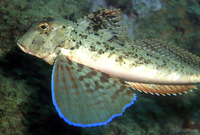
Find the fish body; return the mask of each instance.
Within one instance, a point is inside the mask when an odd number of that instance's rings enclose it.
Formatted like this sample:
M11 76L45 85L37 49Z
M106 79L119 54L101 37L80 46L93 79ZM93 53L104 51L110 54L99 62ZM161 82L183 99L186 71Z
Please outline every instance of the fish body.
M36 24L25 34L17 42L18 46L25 52L38 57L44 60L48 63L54 66L52 76L52 89L53 101L59 114L64 120L70 124L83 127L88 126L104 125L110 121L114 116L118 116L123 112L126 107L131 105L135 99L134 93L125 87L130 86L134 89L159 95L174 94L184 92L188 90L195 89L196 85L200 83L200 74L199 70L200 58L182 49L173 46L163 41L154 39L135 40L133 41L127 39L126 32L120 16L119 10L101 10L80 19L75 22L67 20L55 20L48 22L40 22ZM91 108L91 113L96 113L90 117L83 110L84 105L79 101L81 93L83 97L88 96L87 99L91 97L96 97L100 99L92 99L91 102L95 102L93 108ZM99 89L101 97L100 97L92 91L95 89ZM65 107L73 108L75 111L69 112L65 112L66 108ZM74 112L77 112L76 116L80 118L74 118L74 116L69 116L67 115ZM64 95L74 95L74 97L63 97L62 100L57 100ZM71 102L74 98L78 101L73 107ZM101 113L97 116L95 115L99 110L99 108L104 108ZM85 108L90 101L82 99L86 103ZM106 110L113 107L113 113ZM82 111L83 116L79 114L81 109ZM108 115L100 117L103 113ZM123 103L119 104L122 100L126 100ZM87 120L83 121L84 116ZM106 106L107 104L111 104L111 106ZM64 101L68 101L69 102L61 103ZM77 110L78 106L80 110Z

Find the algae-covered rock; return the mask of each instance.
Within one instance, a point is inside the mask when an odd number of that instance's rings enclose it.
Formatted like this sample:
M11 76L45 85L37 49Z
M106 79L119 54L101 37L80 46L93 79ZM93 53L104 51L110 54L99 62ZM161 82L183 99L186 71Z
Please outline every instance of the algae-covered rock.
M138 16L140 17L144 17L149 14L149 13L153 11L157 11L161 10L162 6L161 2L159 1L161 0L134 0L132 1L133 9Z
M6 135L13 134L17 134L22 135L26 132L26 128L24 125L23 120L23 116L22 109L25 104L27 104L28 100L28 96L30 95L30 91L26 91L26 86L25 86L23 81L14 81L13 78L5 78L4 76L0 75L0 133L1 135L5 134Z

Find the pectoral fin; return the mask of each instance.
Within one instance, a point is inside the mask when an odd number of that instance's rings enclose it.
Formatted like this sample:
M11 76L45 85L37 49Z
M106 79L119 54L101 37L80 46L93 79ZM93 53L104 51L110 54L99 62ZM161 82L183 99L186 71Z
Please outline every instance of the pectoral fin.
M61 118L71 125L83 127L99 126L104 125L111 121L114 117L122 115L125 109L126 108L133 104L136 97L134 93L127 87L120 83L117 79L110 76L101 72L88 67L77 63L65 57L66 56L59 55L56 60L54 66L52 76L52 81L51 86L53 103L55 107Z

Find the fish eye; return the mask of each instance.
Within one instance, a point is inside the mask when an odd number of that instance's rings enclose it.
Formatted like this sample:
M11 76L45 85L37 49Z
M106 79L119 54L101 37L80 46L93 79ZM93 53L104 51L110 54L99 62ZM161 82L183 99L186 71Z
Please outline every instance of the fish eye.
M40 30L45 31L49 30L49 26L50 27L48 23L44 22L41 22L39 25Z
M39 27L42 29L46 29L47 28L44 24Z

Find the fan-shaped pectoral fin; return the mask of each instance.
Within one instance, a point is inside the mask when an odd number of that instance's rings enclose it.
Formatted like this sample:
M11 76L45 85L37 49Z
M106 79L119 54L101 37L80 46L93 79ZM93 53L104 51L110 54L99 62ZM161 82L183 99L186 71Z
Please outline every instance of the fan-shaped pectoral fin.
M135 99L136 99L136 95L127 87L122 84L115 78L96 70L75 62L62 55L59 55L55 62L52 75L52 95L53 103L61 118L71 125L83 127L98 126L104 125L111 121L114 117L122 115L123 111L128 107L133 104Z

